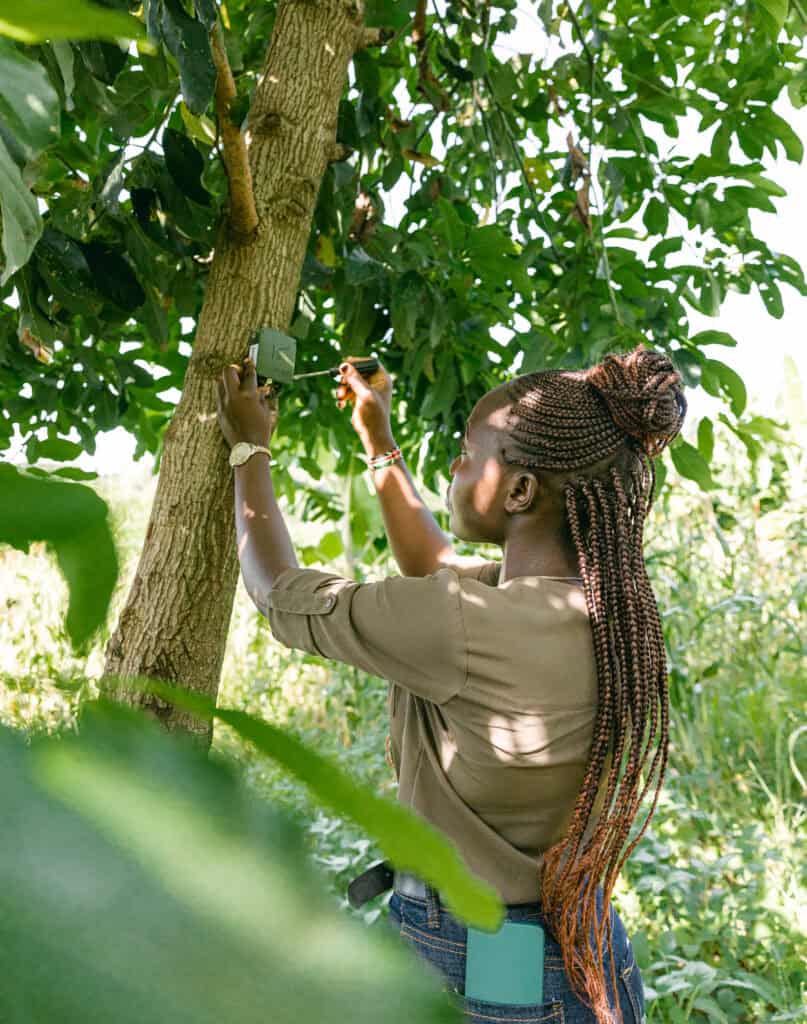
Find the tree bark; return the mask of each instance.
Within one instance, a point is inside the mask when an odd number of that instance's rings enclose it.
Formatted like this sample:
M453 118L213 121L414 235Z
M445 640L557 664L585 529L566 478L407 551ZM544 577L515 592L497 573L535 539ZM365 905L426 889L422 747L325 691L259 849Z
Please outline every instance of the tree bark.
M215 382L225 365L245 356L251 331L263 325L285 330L291 318L321 179L336 145L337 113L350 59L363 37L363 3L359 0L280 0L264 71L256 90L248 121L247 142L259 226L248 242L225 221L220 231L180 402L164 438L159 480L135 579L106 652L103 687L118 700L150 710L168 729L192 732L202 744L210 744L211 727L132 684L133 677L147 675L216 697L239 571L235 540L233 477L216 414Z

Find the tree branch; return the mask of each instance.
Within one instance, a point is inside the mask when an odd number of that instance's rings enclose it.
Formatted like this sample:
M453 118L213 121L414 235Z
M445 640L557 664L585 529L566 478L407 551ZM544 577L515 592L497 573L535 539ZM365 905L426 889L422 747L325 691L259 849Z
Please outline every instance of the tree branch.
M239 128L233 124L230 118L230 108L237 95L234 81L225 49L221 25L217 22L211 33L211 47L213 59L217 72L215 95L216 110L222 142L223 158L229 182L230 206L229 221L234 239L239 244L248 244L254 237L258 224L258 220L245 140Z

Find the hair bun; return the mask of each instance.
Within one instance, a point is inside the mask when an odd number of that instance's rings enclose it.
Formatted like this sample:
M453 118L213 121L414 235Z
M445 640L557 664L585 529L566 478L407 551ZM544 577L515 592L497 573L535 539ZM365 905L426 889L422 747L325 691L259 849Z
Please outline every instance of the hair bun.
M640 345L627 355L609 355L586 372L586 379L604 400L615 424L628 435L638 440L643 451L650 457L658 456L681 429L687 405L682 388L682 379L667 356L658 352L650 351Z

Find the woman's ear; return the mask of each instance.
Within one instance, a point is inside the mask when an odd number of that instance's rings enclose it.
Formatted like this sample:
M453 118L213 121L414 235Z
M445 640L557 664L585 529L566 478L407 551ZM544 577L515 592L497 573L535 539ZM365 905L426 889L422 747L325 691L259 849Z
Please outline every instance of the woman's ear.
M510 515L527 513L534 510L542 496L543 490L542 484L533 473L521 471L513 474L508 485L504 503L505 511Z

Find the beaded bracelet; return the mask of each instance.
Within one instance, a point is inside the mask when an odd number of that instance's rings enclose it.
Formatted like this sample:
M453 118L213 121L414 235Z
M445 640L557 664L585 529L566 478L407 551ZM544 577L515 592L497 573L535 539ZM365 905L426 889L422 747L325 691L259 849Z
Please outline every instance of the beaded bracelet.
M359 456L367 462L370 471L382 468L392 464L399 459L403 457L400 448L396 447L390 451L374 456L367 456L365 455Z
M371 459L368 464L368 468L372 471L391 465L397 460L402 458L402 454L399 448L396 448L391 451Z

